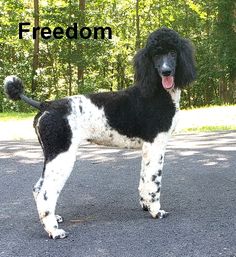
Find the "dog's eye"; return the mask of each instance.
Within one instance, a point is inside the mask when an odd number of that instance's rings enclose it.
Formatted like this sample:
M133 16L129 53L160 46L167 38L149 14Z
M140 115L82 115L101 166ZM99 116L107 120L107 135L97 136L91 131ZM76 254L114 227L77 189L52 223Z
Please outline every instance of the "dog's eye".
M171 49L170 53L172 56L176 56L176 51L172 50Z

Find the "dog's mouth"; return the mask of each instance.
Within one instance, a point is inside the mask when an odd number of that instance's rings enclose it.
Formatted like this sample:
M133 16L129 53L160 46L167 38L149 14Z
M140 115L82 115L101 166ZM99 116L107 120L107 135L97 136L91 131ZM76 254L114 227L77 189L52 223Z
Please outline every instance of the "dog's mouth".
M162 84L165 89L170 89L174 87L174 77L172 76L162 76Z

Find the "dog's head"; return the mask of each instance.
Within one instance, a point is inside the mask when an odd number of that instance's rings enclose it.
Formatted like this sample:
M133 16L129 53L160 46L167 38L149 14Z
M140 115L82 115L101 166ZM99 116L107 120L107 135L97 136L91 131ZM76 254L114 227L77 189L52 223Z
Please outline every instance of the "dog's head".
M151 33L147 41L146 48L147 53L149 57L152 61L155 69L162 80L162 85L166 90L170 89L174 87L174 80L176 68L177 60L177 54L180 48L180 40L179 36L176 32L166 28L164 28Z
M136 82L144 89L150 91L150 87L155 91L155 87L162 86L164 89L169 90L175 87L177 88L181 88L191 83L195 78L195 67L193 55L193 49L191 43L187 40L180 37L177 32L167 28L162 28L150 34L147 41L146 46L137 53L134 59L135 77Z

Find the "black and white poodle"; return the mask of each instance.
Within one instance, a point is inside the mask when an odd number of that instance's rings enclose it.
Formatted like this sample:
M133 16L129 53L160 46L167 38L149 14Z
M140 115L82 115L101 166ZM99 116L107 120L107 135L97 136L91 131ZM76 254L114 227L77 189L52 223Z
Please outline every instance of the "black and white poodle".
M58 197L73 168L76 157L77 148L83 139L99 144L131 148L142 147L142 155L141 172L139 188L140 196L140 203L143 209L149 211L153 218L164 218L167 213L160 208L160 198L162 171L165 151L168 139L175 127L179 108L180 92L183 87L189 85L195 78L195 68L192 45L189 41L180 37L175 31L167 28L162 28L150 34L145 47L138 52L134 58L135 82L133 86L118 92L95 93L87 95L80 95L69 97L54 101L38 102L29 98L23 94L23 83L17 76L9 76L4 80L6 94L13 100L22 100L39 110L34 121L34 126L45 157L42 175L34 187L33 191L40 219L45 229L52 238L64 238L68 234L63 230L58 228L58 223L63 220L59 215L55 215L55 210Z

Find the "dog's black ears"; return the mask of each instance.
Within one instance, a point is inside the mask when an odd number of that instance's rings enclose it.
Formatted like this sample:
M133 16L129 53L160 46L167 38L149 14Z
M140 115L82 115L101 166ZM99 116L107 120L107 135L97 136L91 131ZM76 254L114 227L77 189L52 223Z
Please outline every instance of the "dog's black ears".
M136 85L140 86L141 91L144 95L148 96L154 92L156 88L154 84L157 84L157 80L159 79L154 67L153 62L150 56L149 56L147 48L142 48L144 49L139 50L134 57L134 69L135 71L134 78Z
M175 86L179 88L183 88L183 87L188 85L196 79L196 72L194 54L194 50L191 42L185 39L181 39L180 50L179 48L177 59L177 64L175 78Z
M145 48L139 50L134 57L134 66L135 72L134 76L135 82L140 82L144 80L145 80L145 75L146 75L148 71L147 70L147 66L150 64L149 61L147 54L147 52Z

